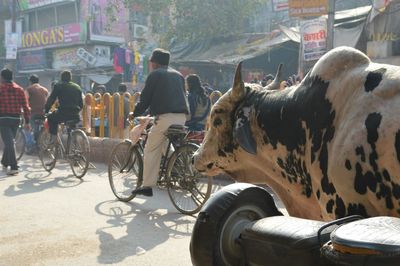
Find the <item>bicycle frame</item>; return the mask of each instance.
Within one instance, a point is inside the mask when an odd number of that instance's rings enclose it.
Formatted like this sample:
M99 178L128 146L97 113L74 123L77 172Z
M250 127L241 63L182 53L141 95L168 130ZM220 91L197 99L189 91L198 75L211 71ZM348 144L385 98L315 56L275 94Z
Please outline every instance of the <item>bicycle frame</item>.
M62 130L59 130L57 134L58 145L61 149L61 154L64 159L69 159L68 156L69 156L69 152L72 133L74 129L72 128L67 127L67 141L66 148L64 145L62 141L61 134ZM61 126L64 127L65 127L65 125Z

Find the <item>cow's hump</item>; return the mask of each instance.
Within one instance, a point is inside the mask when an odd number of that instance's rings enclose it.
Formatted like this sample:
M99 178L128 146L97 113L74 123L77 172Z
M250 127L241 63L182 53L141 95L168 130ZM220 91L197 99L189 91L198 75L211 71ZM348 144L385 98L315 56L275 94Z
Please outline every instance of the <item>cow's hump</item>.
M335 77L339 75L344 71L363 65L367 65L371 63L370 59L364 54L358 50L350 47L343 46L334 49L325 54L315 65L311 73L312 76L318 76L325 80L330 80Z

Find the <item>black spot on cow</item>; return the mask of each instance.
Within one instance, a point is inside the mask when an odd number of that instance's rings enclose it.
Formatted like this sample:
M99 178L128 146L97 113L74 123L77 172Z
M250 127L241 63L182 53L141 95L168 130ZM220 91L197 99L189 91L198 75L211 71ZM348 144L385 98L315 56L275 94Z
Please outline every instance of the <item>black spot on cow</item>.
M333 199L330 199L326 204L326 209L327 213L333 213L333 209L334 203L335 203Z
M307 169L304 161L300 157L293 154L289 153L287 157L283 159L278 157L277 161L277 165L282 169L281 175L291 183L297 183L301 184L303 189L302 193L307 197L311 197L312 192L312 188L311 177Z
M353 203L349 203L347 209L347 215L360 215L365 218L368 218L369 216L366 210L364 205L357 203L359 204Z
M377 183L377 179L371 171L369 171L365 173L364 179L368 188L373 192L376 192Z
M346 214L346 208L344 203L342 199L337 195L336 194L336 198L335 202L336 206L335 213L336 217L339 218L344 217Z
M360 156L361 161L363 162L367 161L366 160L364 149L362 146L358 146L355 151L356 151L356 155L359 156Z
M397 132L395 138L395 146L397 158L400 163L400 130L398 131Z
M386 170L387 169L383 170L383 176L386 182L387 181L391 181L391 177L388 171Z
M352 169L351 162L347 159L345 163L345 165L346 169L350 171Z
M392 182L392 193L394 197L398 200L400 199L400 186Z
M227 157L226 153L220 149L218 149L218 156L223 157Z
M213 126L216 127L220 126L221 124L222 126L222 122L221 118L215 118L213 122Z
M365 124L367 131L367 140L371 147L375 148L375 143L378 139L379 138L378 129L380 125L382 119L382 115L378 113L370 113L367 118L365 122Z
M355 168L355 172L354 187L356 192L360 194L365 194L367 191L367 187L366 183L362 169L362 167L360 163L356 163Z
M385 67L371 72L369 72L366 79L364 86L365 87L365 91L368 92L372 91L379 85L382 80L383 75L386 71Z

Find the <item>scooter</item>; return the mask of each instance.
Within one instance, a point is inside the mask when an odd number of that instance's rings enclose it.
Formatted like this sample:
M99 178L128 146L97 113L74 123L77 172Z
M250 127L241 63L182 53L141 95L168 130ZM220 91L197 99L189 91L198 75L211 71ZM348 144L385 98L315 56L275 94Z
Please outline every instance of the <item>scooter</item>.
M259 186L242 183L236 183L225 187L213 195L205 204L199 214L192 233L190 247L191 257L193 265L260 265L283 266L330 266L337 265L400 266L400 218L382 216L378 217L366 218L357 215L351 216L328 222L309 220L283 215L276 206L273 198L267 190Z

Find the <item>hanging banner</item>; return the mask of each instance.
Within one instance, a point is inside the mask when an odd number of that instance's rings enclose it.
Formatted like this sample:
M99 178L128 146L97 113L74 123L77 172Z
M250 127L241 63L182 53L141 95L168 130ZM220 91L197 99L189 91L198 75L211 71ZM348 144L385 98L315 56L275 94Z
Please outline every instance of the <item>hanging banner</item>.
M289 0L289 16L294 17L320 16L328 13L329 1L330 0Z
M302 39L302 46L304 58L305 61L310 61L319 59L326 51L327 27L327 21L324 17L311 20L301 21L300 28Z
M113 3L119 6L119 9L115 11L115 21L111 21L110 17L107 13L107 9L109 8L109 0L81 0L81 18L88 21L90 36L90 40L107 42L120 43L125 43L125 37L127 37L129 33L128 23L129 19L128 10L124 6L123 0L114 0Z

